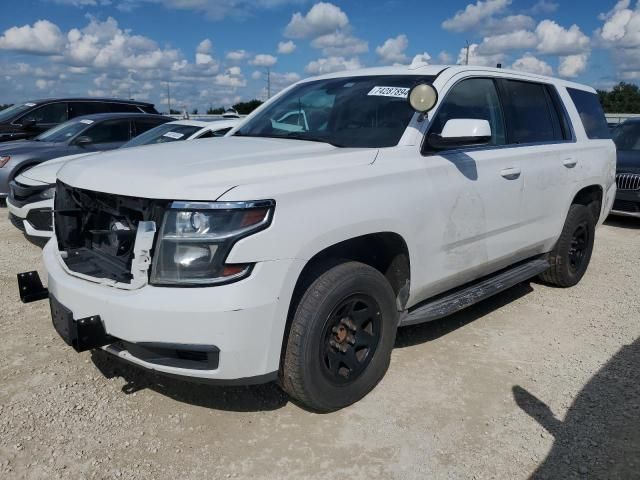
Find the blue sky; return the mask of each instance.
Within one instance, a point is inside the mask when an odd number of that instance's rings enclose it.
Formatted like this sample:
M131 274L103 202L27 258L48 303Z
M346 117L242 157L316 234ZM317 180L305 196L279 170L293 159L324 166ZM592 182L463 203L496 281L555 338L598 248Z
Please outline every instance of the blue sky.
M0 102L7 103L33 98L60 95L129 96L154 102L161 108L166 108L166 81L171 83L172 106L202 109L266 95L265 69L271 68L272 92L312 74L369 66L420 63L460 63L466 41L470 42L470 63L494 66L498 61L506 67L569 78L605 89L621 80L640 82L640 0L589 0L577 1L548 0L346 1L318 2L298 0L26 0L12 2L0 21Z

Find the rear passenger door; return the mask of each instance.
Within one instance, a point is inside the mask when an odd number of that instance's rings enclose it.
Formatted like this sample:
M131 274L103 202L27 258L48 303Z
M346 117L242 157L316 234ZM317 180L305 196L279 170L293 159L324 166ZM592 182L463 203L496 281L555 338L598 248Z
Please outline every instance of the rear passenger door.
M528 254L541 253L550 249L555 241L564 221L565 211L564 205L568 205L572 190L569 186L569 171L575 163L573 138L565 112L555 87L542 83L511 79L500 79L498 83L504 108L507 127L507 136L508 150L510 157L519 162L524 182L522 211L521 248Z

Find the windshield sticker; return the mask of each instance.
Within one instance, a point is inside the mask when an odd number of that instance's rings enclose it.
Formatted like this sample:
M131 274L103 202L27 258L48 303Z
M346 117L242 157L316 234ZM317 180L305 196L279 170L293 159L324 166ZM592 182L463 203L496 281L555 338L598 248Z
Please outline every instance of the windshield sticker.
M397 87L377 86L370 91L369 90L368 96L379 96L399 98L407 98L410 88Z
M94 121L89 119L82 119L84 120L80 120L80 124L81 123L89 125L93 123L94 123Z
M178 140L184 136L184 134L175 132L168 132L162 135L165 137L171 138L177 140Z
M36 105L35 103L25 103L24 105L28 107L32 107Z

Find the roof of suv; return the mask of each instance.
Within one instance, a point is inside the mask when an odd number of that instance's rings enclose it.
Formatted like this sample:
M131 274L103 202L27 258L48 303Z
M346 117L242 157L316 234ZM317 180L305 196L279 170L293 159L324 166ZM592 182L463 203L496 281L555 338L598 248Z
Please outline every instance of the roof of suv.
M560 84L569 87L596 92L589 86L554 77L545 76L527 72L510 69L468 65L420 65L416 66L406 65L382 67L365 68L356 70L342 71L321 75L301 80L301 83L311 80L328 79L334 78L364 76L389 75L414 75L437 76L446 71L452 75L466 71L499 73L509 75L515 75L549 83Z

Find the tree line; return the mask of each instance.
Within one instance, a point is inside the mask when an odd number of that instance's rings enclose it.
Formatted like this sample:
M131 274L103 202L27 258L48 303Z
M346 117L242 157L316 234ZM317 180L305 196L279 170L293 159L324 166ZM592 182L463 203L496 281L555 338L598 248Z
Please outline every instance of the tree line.
M260 106L263 102L257 99L254 99L249 101L237 103L231 106L235 110L241 115L247 115ZM212 115L218 114L222 114L226 111L224 107L220 107L214 108L210 107L205 113ZM192 112L192 114L198 114L197 109Z
M620 82L609 91L603 90L597 90L598 95L603 108L606 113L640 113L640 86L630 83Z

